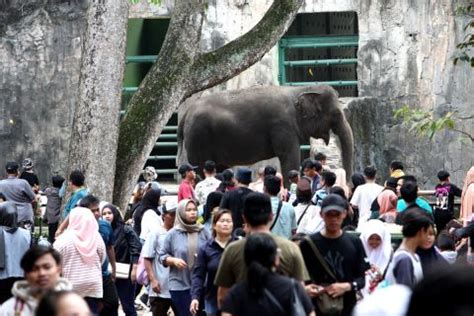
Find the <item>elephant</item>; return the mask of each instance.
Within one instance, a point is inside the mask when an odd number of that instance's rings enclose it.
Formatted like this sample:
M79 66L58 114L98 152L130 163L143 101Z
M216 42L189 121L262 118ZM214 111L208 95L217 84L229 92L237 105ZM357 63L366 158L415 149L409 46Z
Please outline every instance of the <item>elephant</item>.
M212 160L221 165L233 166L238 165L248 165L277 156L280 160L283 176L293 169L299 170L300 160L300 144L309 143L309 137L320 138L328 144L331 130L338 136L341 146L343 166L348 177L352 176L354 144L352 130L338 101L338 94L332 87L323 85L295 86L264 86L245 89L221 92L197 99L191 98L185 101L185 108L180 118L177 131L178 147L177 163L189 162L194 165L202 166L206 160Z

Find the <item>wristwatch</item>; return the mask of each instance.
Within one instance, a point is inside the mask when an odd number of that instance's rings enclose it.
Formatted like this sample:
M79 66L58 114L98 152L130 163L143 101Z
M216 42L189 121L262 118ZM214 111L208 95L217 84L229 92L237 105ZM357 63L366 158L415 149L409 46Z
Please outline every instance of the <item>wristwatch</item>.
M354 283L353 281L351 285L352 291L356 292L358 290L358 286L356 282L354 280Z

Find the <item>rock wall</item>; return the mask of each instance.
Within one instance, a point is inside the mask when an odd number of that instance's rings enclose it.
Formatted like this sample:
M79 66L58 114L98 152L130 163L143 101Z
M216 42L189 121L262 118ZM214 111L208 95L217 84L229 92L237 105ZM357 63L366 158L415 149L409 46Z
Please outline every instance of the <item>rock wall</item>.
M395 158L405 161L409 172L419 176L423 184L432 185L437 169L445 168L452 173L454 181L460 185L465 172L474 162L473 144L459 142L457 133L447 132L431 141L415 139L397 122L393 121L392 110L405 104L431 110L438 114L448 111L457 111L463 116L473 116L473 69L464 64L454 67L451 58L457 42L464 36L463 28L469 18L454 15L456 6L465 1L451 0L426 1L367 0L306 0L300 13L319 12L356 11L359 21L358 80L359 100L344 100L356 139L356 171L368 164L376 164L383 174L389 161ZM87 0L56 1L31 0L0 1L0 61L2 68L0 79L0 150L0 175L7 160L20 160L29 156L35 160L41 181L45 182L53 172L64 172L72 115L75 103L82 43L81 37ZM271 4L272 0L249 1L245 0L210 0L202 37L203 50L215 49L241 35L257 23ZM255 85L277 85L278 59L276 47L258 63L235 78L204 93L211 93L216 90L244 88ZM173 0L164 0L161 7L150 6L143 0L131 8L130 17L160 18L169 16L172 10ZM474 120L462 121L461 127L474 134ZM325 150L331 155L337 154L335 144Z
M0 174L3 178L5 162L11 160L20 161L28 156L35 161L35 169L43 184L50 181L52 173L64 173L67 161L67 151L79 77L79 67L82 43L81 36L84 26L84 13L87 6L86 0L58 1L28 0L13 0L5 2L0 0L0 60L1 67L0 84L0 147L2 154L0 158Z
M456 110L460 116L472 118L461 122L458 127L474 135L474 103L471 95L474 90L473 69L466 64L453 65L452 60L456 45L465 35L463 29L470 17L455 15L456 6L466 2L451 0L430 1L316 0L307 0L301 9L300 13L351 11L357 12L359 24L358 79L359 100L340 100L345 104L355 135L356 170L360 171L368 164L376 165L382 178L388 176L388 165L392 159L402 160L406 165L407 172L417 176L426 188L435 184L437 171L444 168L450 171L453 181L461 185L465 173L474 162L474 150L472 142L459 139L460 134L453 132L443 132L432 141L415 137L404 127L393 119L393 110L404 105L431 110L437 115ZM252 27L263 15L271 1L258 1L258 5L251 1L210 1L209 16L203 38L203 47L207 49L215 48L233 39ZM204 93L211 93L217 89L238 89L256 85L277 85L278 51L274 48L258 63L235 78ZM312 141L313 147L335 158L339 153L333 141L328 148L316 141ZM229 14L217 15L225 6ZM331 162L337 166L337 159Z

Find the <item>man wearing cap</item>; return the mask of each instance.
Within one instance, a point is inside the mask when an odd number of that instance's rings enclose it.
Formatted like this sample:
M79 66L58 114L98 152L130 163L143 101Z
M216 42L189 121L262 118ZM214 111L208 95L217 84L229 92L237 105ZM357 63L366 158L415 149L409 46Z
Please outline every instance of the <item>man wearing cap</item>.
M39 191L39 180L36 174L34 173L33 168L33 161L29 158L25 158L22 163L23 171L20 175L19 178L27 181L36 193Z
M33 224L34 216L32 207L32 203L35 199L35 194L27 181L23 179L18 179L18 173L19 165L15 162L7 162L6 167L7 178L0 181L0 191L5 196L7 201L13 202L17 206L18 214L17 222L22 226L28 224Z
M214 161L209 160L205 162L203 171L205 176L205 179L197 184L195 189L196 197L197 201L202 205L206 204L207 197L211 192L215 191L221 182L215 178L216 170L216 165Z
M243 224L242 212L244 203L243 204L244 199L249 193L254 192L247 187L251 181L251 176L252 172L250 168L242 167L237 169L236 175L237 185L237 189L232 190L225 193L222 199L220 204L220 208L226 209L230 210L232 214L233 224L233 228L234 232L237 228L242 228Z
M341 315L351 315L351 312L356 303L356 293L358 289L362 289L365 285L365 272L369 267L364 249L360 239L356 236L343 232L341 228L342 223L346 216L349 205L347 201L339 195L334 194L330 194L323 199L321 206L321 216L325 224L325 228L319 232L304 238L300 243L300 248L312 282L317 288L313 295L313 302L316 308L317 314L322 314L318 307L317 298L323 291L333 298L343 296L343 310Z
M178 202L184 199L196 200L193 186L196 178L196 174L195 171L196 167L191 165L188 163L184 163L179 167L178 171L183 179L179 186L178 193Z
M145 242L142 249L142 254L144 258L144 264L149 280L148 292L152 315L166 315L170 307L173 309L175 316L178 313L172 303L169 291L169 267L166 267L160 264L158 260L158 252L169 230L173 228L175 220L177 206L176 202L170 200L165 203L163 210L162 219L163 224L150 234L149 238Z

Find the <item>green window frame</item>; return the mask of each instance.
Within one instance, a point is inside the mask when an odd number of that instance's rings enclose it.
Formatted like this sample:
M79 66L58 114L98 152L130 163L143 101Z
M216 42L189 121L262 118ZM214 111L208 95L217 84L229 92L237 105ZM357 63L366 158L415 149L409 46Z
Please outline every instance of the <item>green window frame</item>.
M359 47L358 46L359 37L351 35L343 35L339 36L286 36L281 39L278 46L279 70L278 78L280 85L291 86L298 86L316 84L323 84L337 87L340 86L357 86L357 80L316 81L310 82L311 81L296 82L288 81L286 71L286 67L324 66L337 65L357 64L357 58L318 59L304 60L286 60L285 57L287 49L321 48Z

